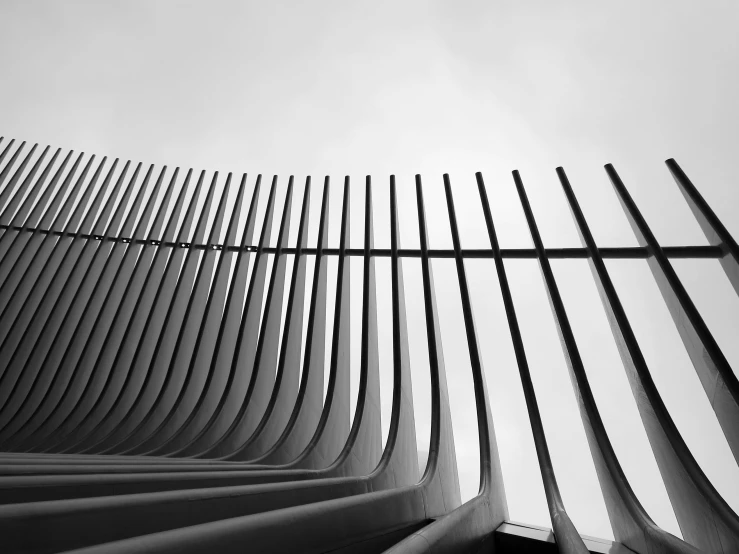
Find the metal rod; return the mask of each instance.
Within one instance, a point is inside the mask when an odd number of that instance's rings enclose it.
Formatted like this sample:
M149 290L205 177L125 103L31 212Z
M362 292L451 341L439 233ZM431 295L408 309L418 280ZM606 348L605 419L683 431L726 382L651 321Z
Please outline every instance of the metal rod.
M14 173L10 180L0 194L0 208L4 208L2 213L5 217L7 211L13 212L5 204L12 192L14 196L10 198L12 202L14 197L20 202L20 195L14 192L16 182L19 180L25 168L29 162L38 145L35 143L30 152L24 158L19 167ZM16 150L0 174L0 186L5 180L9 172L14 165L17 158L26 144L24 140ZM0 224L7 224L12 213L8 213L7 217L0 218Z
M95 423L85 430L85 437L66 450L83 453L91 453L113 446L118 434L123 434L123 420L132 426L134 420L126 420L127 415L141 402L140 397L152 378L150 363L170 313L169 309L179 281L180 268L185 252L176 249L170 257L162 256L152 267L151 279L147 279L144 294L137 301L135 314L129 322L121 342L118 346L112 362L112 373L123 377L123 388L116 391L114 399L110 405L101 407L104 414L100 413L95 416ZM204 178L202 170L178 233L177 242L184 243L189 236ZM181 196L185 193L192 172L188 171ZM170 221L167 231L173 235L177 221ZM166 265L162 271L162 266L166 260Z
M295 467L315 469L324 469L330 466L342 452L350 432L349 392L350 330L350 268L347 254L350 229L350 181L348 176L344 179L340 238L335 297L329 375L323 407L315 432L303 451L291 465Z
M476 178L489 239L495 256L495 266L517 363L528 414L550 515L558 548L564 554L585 554L588 550L566 511L561 497L547 443L543 425L527 360L524 345L506 272L504 262L500 254L500 249L487 194L482 175L478 171Z
M416 484L419 480L418 454L409 350L405 293L402 264L398 254L399 244L399 224L395 175L390 175L390 220L391 258L391 286L393 337L393 391L391 417L385 449L382 461L391 467L393 482L388 484L388 488Z
M266 410L275 381L275 375L278 358L278 349L286 273L286 256L281 252L288 242L289 235L294 177L289 177L278 234L276 250L273 259L270 277L263 309L264 315L261 324L253 363L254 367L249 384L238 411L229 428L220 440L217 448L210 451L212 456L229 456L228 459L243 460L241 448L248 442Z
M23 217L17 218L15 216L18 206L32 182L35 175L38 171L49 149L48 145L40 155L25 178L14 192L8 203L0 214L0 224L19 224ZM18 181L36 149L36 145L34 145L12 177L7 188L9 189ZM24 203L28 209L31 204ZM47 166L49 170L51 166Z
M379 390L379 365L375 260L365 255L363 262L362 304L360 366L356 406L348 438L337 463L343 464L344 475L359 476L367 475L375 470L382 456L381 421ZM367 176L365 180L364 241L364 252L370 251L374 244L373 210L371 177ZM341 369L347 399L350 380L349 347L340 353L343 359ZM345 277L347 284L350 280L349 265L347 262ZM352 451L362 452L361 456L351 455ZM349 342L349 334L347 329L347 347ZM345 199L348 205L348 193ZM345 186L349 183L347 178ZM347 317L349 311L347 304Z
M159 404L173 377L175 360L180 353L184 355L190 350L186 348L178 349L184 328L197 328L197 313L190 321L188 312L193 303L202 299L200 295L192 294L199 286L203 271L198 271L198 267L205 269L199 251L187 250L184 263L179 273L172 297L167 306L165 318L160 326L150 326L149 331L159 334L153 350L148 349L140 351L136 363L150 366L146 371L147 377L127 415L94 448L96 453L108 454L115 453L125 453L136 444L139 434L148 430L147 424L158 410ZM202 242L205 236L205 231L217 184L218 172L214 172L193 235L193 242ZM180 235L185 241L187 236L180 230ZM201 182L204 177L204 170L199 178ZM205 251L212 261L211 252ZM188 347L192 346L192 341L188 341ZM188 365L185 360L184 367Z
M739 295L739 247L737 243L685 173L674 159L668 159L665 163L693 213L710 244L721 249L722 255L719 259L724 272L737 293Z
M481 353L479 347L472 306L464 262L461 252L461 247L450 179L448 174L444 174L444 185L451 232L455 255L455 263L460 291L460 296L475 393L480 454L480 486L479 495L489 497L496 527L504 520L509 518L502 474L486 385Z
M112 264L104 270L115 274L99 309L93 306L92 311L97 311L97 315L91 314L83 319L82 327L78 334L78 343L65 363L74 368L71 380L54 406L49 402L37 414L24 432L25 440L19 443L18 449L42 449L50 433L61 426L79 405L89 401L87 395L94 395L105 379L102 365L92 364L109 339L109 334L116 329L121 306L132 289L132 281L152 259L151 246L130 243L117 267L115 257L120 256L119 248L111 254ZM134 232L134 237L142 237L151 218L155 202L166 172L166 165L162 169ZM151 230L151 234L158 235L171 197L177 173L176 170L160 205ZM133 225L130 215L125 225ZM84 340L84 345L78 344Z
M605 168L635 235L639 243L649 251L647 262L708 398L734 456L735 460L739 463L739 381L709 329L691 299L659 244L613 166L609 163Z
M456 451L447 382L442 340L432 267L428 253L427 223L421 176L416 174L415 178L421 264L424 298L424 306L431 386L431 425L428 463L423 476L423 482L430 478L435 478L442 481L444 493L442 501L433 503L429 502L431 515L442 515L458 508L461 503Z
M76 291L63 291L60 301L69 302L50 349L41 363L37 378L32 387L27 400L14 417L15 425L8 428L1 436L8 436L17 431L27 432L33 428L27 422L45 401L54 402L64 391L77 364L66 364L67 358L78 346L82 349L88 337L91 324L104 300L114 279L119 273L119 265L128 245L120 244L101 244L97 249L82 281ZM144 196L153 167L151 166L126 217L121 233L130 234ZM139 164L115 213L108 227L119 224L128 200L137 179ZM27 364L23 371L28 371L33 367ZM36 399L30 399L35 392ZM62 304L57 310L64 309ZM67 300L73 294L71 301ZM18 439L13 436L13 442ZM84 322L87 317L90 321Z
M129 388L131 381L137 377L130 370L130 362L135 353L138 341L153 306L169 260L168 252L155 247L152 239L158 238L167 207L163 202L149 235L149 239L136 263L136 267L115 315L111 328L99 350L91 352L85 361L95 367L95 377L81 402L65 419L54 434L55 438L43 447L45 451L64 452L75 449L77 444L82 444L123 400L123 396ZM173 240L192 174L189 169L182 185L162 238ZM179 173L177 168L170 181L167 194L170 195ZM129 346L121 351L121 345Z
M198 438L198 457L211 458L219 456L220 442L231 426L239 412L248 389L255 366L255 357L259 332L267 267L267 261L264 250L269 243L272 232L277 179L274 175L272 182L255 258L240 325L225 391L222 395L213 414Z
M210 361L204 390L190 414L187 420L162 449L178 457L200 452L197 448L198 441L204 436L208 423L218 411L229 387L233 374L231 370L242 312L242 303L245 296L250 253L234 254L235 262L223 315L214 347L214 354ZM256 212L261 185L261 175L257 175L241 239L241 244L251 242L255 226ZM246 178L244 173L241 182L238 196L231 222L237 221L243 208L242 199ZM231 251L223 251L222 256L231 256ZM235 237L226 243L235 242ZM227 234L231 236L231 228Z
M7 440L16 428L16 415L23 414L26 406L34 406L28 402L37 390L40 396L44 393L56 370L76 327L77 319L84 311L106 263L112 245L87 242L83 246L68 277L62 281L58 279L48 291L40 308L23 338L23 342L10 359L8 376L17 370L22 371L22 377L16 380L12 388L13 401L7 403L0 412L0 440ZM126 164L95 226L110 233L118 233L126 206L135 186L141 164L138 164L127 186L123 189L128 164ZM123 193L114 212L113 207L122 188ZM110 222L107 221L111 211L113 212Z
M664 246L663 251L668 258L681 259L722 259L723 253L719 246L697 246ZM124 236L106 236L98 237L93 235L71 232L62 232L36 228L25 228L18 226L0 225L0 229L9 229L28 232L72 237L87 240L91 239L114 242L132 242L143 240ZM649 259L649 250L644 247L604 247L600 249L603 259ZM549 248L545 250L549 259L588 259L587 249L571 247L569 248ZM500 254L503 259L536 259L535 249L515 248L500 248ZM462 249L461 254L464 259L495 259L495 252L490 249ZM210 244L181 243L170 241L158 241L156 245L171 248L180 248L205 250L214 246ZM428 249L429 258L443 258L452 259L456 256L454 250L444 249ZM236 246L216 243L217 249L233 251L254 252L259 247L252 245ZM398 249L398 257L420 258L422 254L420 249ZM391 250L374 248L370 250L370 257L391 257ZM365 256L364 249L351 248L346 251L347 256ZM324 255L339 255L339 248L324 248ZM296 254L295 247L286 247L280 250L285 254ZM307 255L315 255L318 249L306 247L302 252ZM276 247L264 247L263 252L273 255L276 251Z
M14 237L0 265L0 286L4 283L7 276L15 270L17 262L21 257L25 259L21 263L21 267L28 267L24 262L29 261L37 249L42 237L35 233L23 233L17 232ZM72 153L71 151L55 173L43 196L24 223L24 227L28 225L35 226L41 216L41 206L45 206L52 190L56 188L56 185L62 174ZM47 226L55 214L71 180L71 176L75 173L82 156L80 154L67 177L62 184L43 215L44 226ZM6 231L0 239L0 243L10 234Z
M634 494L625 476L614 451L599 413L569 320L548 259L519 173L514 170L513 177L534 245L538 255L539 265L574 390L594 464L615 538L637 552L696 552L693 548L657 527L648 515Z
M589 264L613 333L615 341L628 376L632 391L684 538L688 542L699 548L713 552L723 551L722 545L737 543L739 521L731 509L716 491L693 457L668 412L651 377L650 373L628 319L575 196L564 170L560 167L556 170L566 196L582 242L590 254Z
M264 454L279 438L285 428L298 395L300 362L305 294L306 260L302 250L307 244L307 228L309 219L311 179L307 176L304 190L294 257L281 340L280 349L272 392L262 417L252 435L240 450L242 459L255 459Z
M326 176L324 181L315 257L314 270L303 357L303 367L300 385L294 407L284 431L275 444L262 456L254 461L266 464L282 465L294 461L308 444L315 432L321 417L323 401L323 391L326 350L325 345L326 337L327 289L328 266L323 251L328 243L329 202L330 178Z
M206 314L215 294L220 298L215 303L222 302L225 291L225 275L211 285L211 280L219 277L213 274L217 249L213 247L220 238L232 176L229 172L211 227L207 243L212 246L203 252L200 258L194 285L191 291L185 291L187 302L179 332L170 359L168 372L151 408L138 426L117 448L125 449L122 453L128 455L144 454L159 444L158 435L171 419L191 384L193 367L201 346L207 320ZM211 209L218 173L213 176L211 187L201 213L201 221L209 215Z

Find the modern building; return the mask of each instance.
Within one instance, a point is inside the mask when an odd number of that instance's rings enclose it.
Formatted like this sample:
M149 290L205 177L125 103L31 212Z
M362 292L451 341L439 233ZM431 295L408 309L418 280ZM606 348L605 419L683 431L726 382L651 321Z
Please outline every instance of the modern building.
M473 250L461 248L452 182L444 175L447 220L454 248L430 249L421 176L415 181L419 248L404 249L400 243L396 183L390 176L390 249L374 247L371 178L362 183L288 183L284 203L276 202L277 176L269 184L219 176L131 166L57 151L51 156L9 141L0 151L0 452L0 552L174 552L365 553L540 552L739 553L739 519L699 467L663 403L603 259L646 258L735 458L739 459L739 382L670 263L673 258L716 258L739 294L739 247L675 161L666 164L708 239L708 246L661 247L613 166L605 168L640 246L599 249L562 167L556 171L582 241L581 248L545 248L519 172L512 174L533 242L533 249L500 248L482 174L475 175L490 247ZM583 537L567 515L551 461L504 262L508 258L538 260L616 542ZM657 527L638 501L623 471L603 424L549 260L565 258L587 259L684 541ZM518 366L553 530L510 522L483 367L465 264L468 258L493 259ZM471 369L479 440L480 488L474 499L461 503L444 355L431 259L454 260ZM426 467L419 467L402 263L402 257L420 259L431 389L431 436ZM379 325L392 332L392 411L384 446L380 426ZM362 264L361 344L350 343L350 259ZM375 261L390 259L392 321L378 321ZM350 193L364 195L363 248L350 248ZM329 186L343 187L338 248L329 246ZM355 411L350 413L350 350L357 350L361 361ZM319 213L316 242L308 241L309 215ZM321 206L310 210L310 188L321 186ZM259 197L268 197L260 226L256 216ZM335 266L336 294L329 294L329 271ZM294 199L301 213L290 213Z

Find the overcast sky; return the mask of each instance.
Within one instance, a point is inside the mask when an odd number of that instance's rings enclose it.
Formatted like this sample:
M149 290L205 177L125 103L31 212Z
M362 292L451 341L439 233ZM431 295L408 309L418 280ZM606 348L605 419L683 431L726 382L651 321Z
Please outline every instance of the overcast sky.
M739 234L736 158L739 147L739 40L739 3L732 1L458 1L286 2L64 1L3 0L0 7L0 135L157 165L250 174L280 175L281 195L291 173L302 187L306 174L314 177L312 242L323 175L332 175L332 219L339 216L343 175L352 175L352 246L362 245L364 176L371 173L375 187L376 246L388 246L388 175L398 175L403 247L418 247L413 175L421 172L426 186L432 248L450 247L441 176L451 173L464 247L489 247L474 185L474 171L484 172L502 247L527 247L531 244L509 171L520 169L546 246L580 246L554 168L564 166L600 246L637 244L601 166L613 163L662 244L705 244L705 240L662 161L674 156L736 238ZM539 273L534 261L506 262L556 470L567 509L582 534L612 536ZM694 456L735 511L739 509L739 472L644 261L607 263L659 388ZM680 536L585 260L552 262L612 442L640 500L658 524ZM515 520L550 526L494 268L491 261L473 261L468 267L511 514ZM464 498L475 495L478 480L476 434L471 381L453 263L434 262ZM674 262L678 272L736 371L739 366L739 303L716 261ZM405 264L420 443L428 444L428 387L420 286L420 266L416 260ZM380 317L389 316L389 262L379 261ZM384 427L389 413L389 345L383 340ZM352 263L354 291L361 287L361 267ZM334 224L330 241L338 243L338 226Z

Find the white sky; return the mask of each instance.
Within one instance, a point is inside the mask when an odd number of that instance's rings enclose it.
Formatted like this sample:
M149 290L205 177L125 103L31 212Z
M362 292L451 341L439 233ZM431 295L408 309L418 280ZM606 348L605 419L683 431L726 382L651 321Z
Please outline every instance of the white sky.
M403 247L418 247L413 174L424 175L432 248L451 246L440 174L452 174L464 248L489 247L473 181L475 170L484 174L502 247L530 247L530 241L509 171L520 169L546 246L580 246L553 168L564 165L597 241L602 246L637 244L601 166L613 162L659 240L666 244L706 244L662 160L675 157L735 237L739 235L735 158L739 145L739 39L739 3L728 1L516 2L512 1L296 2L52 1L6 0L0 4L0 135L141 162L238 173L264 174L263 187L278 173L283 197L288 175L297 175L291 243L295 242L304 175L314 176L310 244L314 244L323 175L332 174L332 245L337 243L343 175L352 175L352 246L362 245L364 174L374 175L376 246L388 247L388 174L398 175ZM612 537L541 281L534 261L509 261L508 270L556 470L568 511L582 534ZM739 472L644 261L611 261L608 265L664 399L702 468L734 509L739 510ZM585 261L552 262L611 439L638 497L658 524L680 536ZM518 377L492 261L470 261L468 266L512 519L549 525ZM434 263L464 498L472 496L478 487L476 429L456 281L451 260ZM674 264L734 368L739 367L739 302L715 260ZM424 337L419 262L410 261L405 266L420 441L428 441L428 377L424 370ZM380 318L389 316L389 262L378 261ZM383 340L384 427L389 413L389 343ZM352 265L354 291L361 290L361 267Z

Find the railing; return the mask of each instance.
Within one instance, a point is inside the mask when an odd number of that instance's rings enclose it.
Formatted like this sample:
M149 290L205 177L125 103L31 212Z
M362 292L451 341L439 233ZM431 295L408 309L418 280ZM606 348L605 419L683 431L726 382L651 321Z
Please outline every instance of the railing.
M36 147L15 167L25 145L12 150L13 140L0 152L0 188L0 369L0 519L0 529L10 550L49 552L89 546L100 552L237 551L247 544L255 551L467 552L492 547L493 533L508 517L500 463L464 260L478 258L493 259L518 367L557 548L565 553L589 550L565 511L550 456L506 271L504 259L536 259L540 267L615 539L635 552L739 552L739 518L707 479L682 438L660 396L603 259L646 259L735 458L739 459L739 382L669 261L674 258L716 258L739 294L739 247L674 160L666 163L710 243L706 246L660 246L612 165L605 168L640 246L599 249L562 167L556 170L582 242L582 248L544 248L519 172L512 175L535 248L500 248L482 174L475 175L490 249L462 249L450 177L443 178L452 249L430 249L421 177L415 176L419 249L400 248L396 179L390 176L390 248L374 248L371 178L366 178L363 248L349 248L351 181L344 179L339 248L329 248L329 178L324 179L316 245L308 245L311 180L304 186L295 246L288 246L294 185L290 176L282 211L276 208L277 177L273 178L258 240L254 241L261 175L257 179L247 207L246 174L241 178L231 211L226 209L232 183L231 173L217 196L217 172L207 187L202 171L187 202L194 175L191 169L179 187L177 169L165 187L165 167L153 182L153 165L136 189L141 163L126 183L129 162L116 176L117 159L102 177L106 159L95 166L93 155L76 178L83 156L67 155L51 176L60 151L42 168L48 147L29 169ZM644 510L628 483L601 419L549 260L565 258L587 259L684 541L660 529ZM473 381L480 451L480 491L462 506L431 259L454 259ZM419 476L402 258L420 258L431 386L431 436L428 466ZM387 441L382 445L375 259L390 259L392 308L392 407ZM360 373L355 412L350 415L350 256L362 259ZM328 256L338 258L335 299L328 298ZM270 246L274 218L280 219L276 244ZM312 275L308 275L307 256L315 258ZM330 368L324 399L324 365ZM329 330L327 312L332 305L335 313ZM202 210L195 209L206 187ZM236 233L245 213L242 235ZM287 256L294 260L288 276Z

